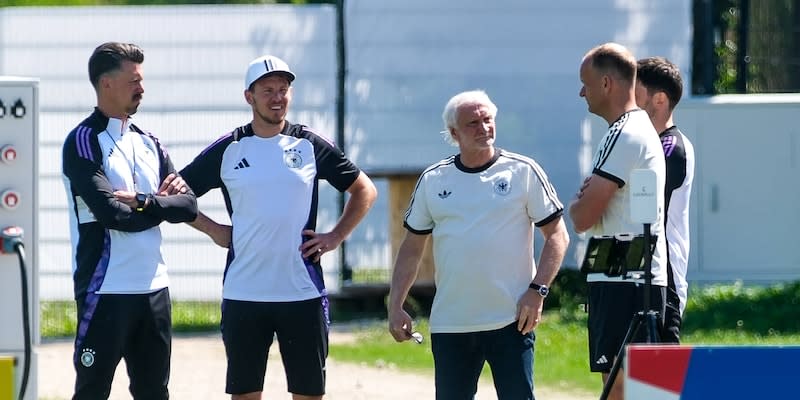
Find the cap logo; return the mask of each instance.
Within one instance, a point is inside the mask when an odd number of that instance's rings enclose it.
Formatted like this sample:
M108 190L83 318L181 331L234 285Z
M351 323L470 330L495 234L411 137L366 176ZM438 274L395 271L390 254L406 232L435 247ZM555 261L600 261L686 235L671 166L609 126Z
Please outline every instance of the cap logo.
M253 83L262 77L276 73L280 73L287 79L290 84L295 79L295 75L291 71L286 63L282 60L273 56L264 56L256 59L249 64L245 77L245 89L249 91Z

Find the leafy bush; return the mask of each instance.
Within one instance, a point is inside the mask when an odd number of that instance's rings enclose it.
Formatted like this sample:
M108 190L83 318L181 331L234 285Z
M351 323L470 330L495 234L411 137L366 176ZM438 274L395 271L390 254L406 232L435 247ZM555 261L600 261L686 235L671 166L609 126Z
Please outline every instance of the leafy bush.
M551 287L551 292L544 304L545 310L558 310L561 318L567 321L573 321L580 318L579 316L584 313L583 305L587 303L588 293L585 274L576 269L566 268L562 268L559 272Z
M709 330L735 330L767 335L783 333L800 333L800 280L798 282L768 286L746 286L741 282L737 282L732 285L711 285L689 292L683 327L684 331Z
M699 331L730 330L765 335L800 333L800 281L769 286L744 285L741 281L730 284L722 284L702 286L692 290L689 294L684 317L683 332ZM558 311L562 319L569 321L581 320L583 312L583 306L587 301L587 285L585 281L585 275L574 269L561 269L553 284L551 294L545 303L545 309Z

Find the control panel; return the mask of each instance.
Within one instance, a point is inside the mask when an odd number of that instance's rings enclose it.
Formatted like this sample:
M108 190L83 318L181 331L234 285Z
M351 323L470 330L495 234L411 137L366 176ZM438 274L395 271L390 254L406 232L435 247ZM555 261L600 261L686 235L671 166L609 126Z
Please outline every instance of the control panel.
M8 233L6 241L22 237L24 257L20 257L14 250L14 246L0 246L0 316L3 327L0 331L0 356L14 357L13 392L16 399L22 381L23 367L27 361L31 367L25 392L25 399L36 399L36 372L35 351L31 356L31 360L25 360L26 342L23 327L27 318L30 331L30 348L35 348L40 342L39 325L38 266L37 262L38 240L37 224L38 138L39 113L38 106L38 78L0 77L0 231ZM27 281L28 317L24 319L22 281ZM25 260L26 279L23 278L20 266Z

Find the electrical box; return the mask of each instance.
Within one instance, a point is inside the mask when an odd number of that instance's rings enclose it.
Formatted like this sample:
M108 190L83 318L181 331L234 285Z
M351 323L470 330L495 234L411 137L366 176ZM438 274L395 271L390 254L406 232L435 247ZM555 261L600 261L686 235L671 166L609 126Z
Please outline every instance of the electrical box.
M24 399L19 400L37 399L37 376L36 349L40 342L39 320L38 265L37 255L38 247L37 215L38 205L37 189L38 173L38 133L39 119L38 90L39 80L34 78L10 77L0 76L0 231L11 226L22 228L28 287L28 296L31 360L24 359L25 342L23 330L22 281L19 258L16 253L0 254L0 318L0 357L13 357L13 384L11 390L15 399L18 395L25 363L29 361L30 371ZM0 387L0 393L8 393L10 388ZM8 381L0 378L0 386L6 386Z

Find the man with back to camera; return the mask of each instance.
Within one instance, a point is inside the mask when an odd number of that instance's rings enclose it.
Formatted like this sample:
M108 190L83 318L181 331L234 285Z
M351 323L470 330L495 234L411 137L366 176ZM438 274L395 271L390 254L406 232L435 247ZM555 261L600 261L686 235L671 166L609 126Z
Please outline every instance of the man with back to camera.
M430 322L437 400L465 400L473 398L484 362L490 365L498 399L533 399L533 366L534 330L540 321L544 299L564 257L569 239L562 217L563 207L542 168L532 159L494 147L497 108L484 91L468 91L456 95L449 100L444 109L445 139L459 148L459 153L427 168L420 176L405 216L404 225L408 230L396 257L389 298L389 331L397 342L412 338L413 322L402 306L418 273L420 260L428 238L432 236L436 288ZM537 266L533 259L533 224L539 229L545 240Z
M244 98L252 109L252 121L224 135L201 152L180 174L200 197L213 188L221 188L232 226L221 225L201 213L191 225L210 236L218 245L229 248L224 278L221 329L227 357L226 391L235 400L260 399L263 388L268 351L276 334L287 378L288 388L294 400L321 399L325 391L325 362L328 351L328 305L320 261L322 254L333 250L346 239L374 203L377 193L369 177L348 160L342 151L304 125L289 123L285 118L292 99L294 74L283 60L268 54L249 63L245 78ZM319 179L325 179L336 189L350 194L341 217L329 233L316 232Z
M592 174L585 179L569 209L575 232L586 232L590 235L610 235L642 232L642 225L630 219L629 181L632 170L645 169L656 172L658 219L652 226L652 233L657 239L652 261L653 276L650 303L651 309L659 312L658 330L663 326L667 266L666 241L663 235L665 170L664 154L657 134L646 112L637 107L635 96L636 60L626 48L616 43L606 43L590 50L583 58L580 69L580 79L583 85L579 95L585 98L590 112L604 118L609 124L609 130L600 141L592 163ZM621 346L634 314L643 309L644 280L641 274L629 273L625 276L610 277L602 273L589 273L587 277L589 292L589 312L588 325L590 368L592 372L602 372L605 385L617 352ZM622 372L612 385L609 399L622 399L624 391ZM647 329L640 329L632 342L643 342L647 340Z
M659 134L666 160L665 213L665 230L668 252L668 280L662 342L680 344L680 330L682 323L682 315L686 307L688 285L686 277L690 246L689 225L689 209L695 162L693 145L685 135L673 124L673 112L682 96L683 84L680 72L677 66L663 57L650 57L637 61L636 99L638 106L647 112L654 127Z
M125 359L133 398L142 400L167 399L171 348L171 314L167 270L161 253L162 237L158 225L165 220L172 223L193 221L197 214L196 197L175 175L175 170L165 149L156 138L133 124L131 116L136 113L144 92L142 64L144 60L142 49L133 44L110 42L97 46L89 60L89 76L97 97L97 106L94 112L69 133L63 145L63 176L69 203L73 256L73 277L78 320L73 363L76 370L75 399L108 399L116 368L121 358Z

